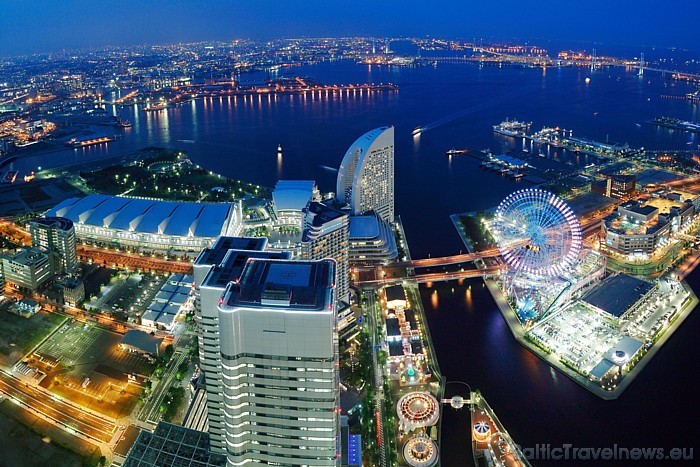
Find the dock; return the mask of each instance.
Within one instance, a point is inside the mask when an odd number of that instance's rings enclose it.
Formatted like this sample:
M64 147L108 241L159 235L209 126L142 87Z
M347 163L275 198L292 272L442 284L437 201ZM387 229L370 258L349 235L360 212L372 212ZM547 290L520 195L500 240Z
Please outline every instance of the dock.
M585 138L573 136L573 131L557 127L545 127L535 133L529 134L523 131L511 134L507 132L496 130L496 127L501 127L506 122L494 126L494 132L498 133L507 137L518 138L522 138L543 146L550 146L567 150L573 152L603 158L630 157L644 153L643 149L632 148L627 143L601 142Z

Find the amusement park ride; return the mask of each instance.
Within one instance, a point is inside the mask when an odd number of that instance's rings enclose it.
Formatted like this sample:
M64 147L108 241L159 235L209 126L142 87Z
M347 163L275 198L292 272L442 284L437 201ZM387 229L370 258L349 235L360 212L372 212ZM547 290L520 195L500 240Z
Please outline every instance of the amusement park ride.
M557 290L566 288L570 283L566 275L577 262L582 252L582 235L580 223L570 207L556 195L541 189L529 188L514 192L501 202L491 223L491 231L497 241L499 249L508 267L508 271L501 276L503 290L515 306L519 318L525 323L538 320L546 314L557 295Z

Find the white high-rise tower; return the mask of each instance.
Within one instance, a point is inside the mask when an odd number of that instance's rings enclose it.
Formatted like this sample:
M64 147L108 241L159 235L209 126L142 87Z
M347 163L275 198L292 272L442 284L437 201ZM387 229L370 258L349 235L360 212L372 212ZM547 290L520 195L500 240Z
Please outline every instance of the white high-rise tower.
M385 126L370 131L358 138L347 151L338 170L336 197L339 202L348 204L351 210L350 215L361 215L371 211L376 212L384 221L394 222L394 126Z
M284 252L271 252L263 251L267 243L267 238L219 237L211 248L203 250L194 263L194 281L196 297L195 308L195 316L198 326L198 335L200 367L203 373L207 398L207 420L206 429L209 433L212 452L225 453L225 435L222 372L221 366L218 309L218 303L229 282L238 280L249 258L289 259L291 254Z
M338 340L336 327L335 264L334 260L304 261L253 259L248 261L239 280L228 285L218 305L225 431L225 444L229 466L257 463L291 466L338 466L339 421Z

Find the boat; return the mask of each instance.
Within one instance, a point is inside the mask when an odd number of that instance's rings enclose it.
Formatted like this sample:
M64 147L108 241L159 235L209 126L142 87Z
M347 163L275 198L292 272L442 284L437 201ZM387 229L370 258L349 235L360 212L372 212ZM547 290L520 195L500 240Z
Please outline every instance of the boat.
M542 129L534 133L531 138L534 143L541 144L549 144L553 145L558 144L558 140L562 132L559 128L543 127Z
M123 128L130 128L132 125L130 121L122 118L121 114L122 112L122 107L124 106L120 106L120 108L116 118L115 126Z
M533 122L521 122L517 120L510 120L506 119L506 120L497 125L493 125L493 131L499 134L511 137L525 137L527 132L530 128Z
M18 174L18 170L9 170L5 175L0 182L1 183L6 184L10 184L14 183Z
M647 122L654 125L668 128L691 132L700 132L700 124L694 122L688 121L684 121L676 118L662 117L657 117Z
M422 128L419 126L420 127L416 127L412 132L413 137L414 136L418 135L422 132Z
M79 148L99 144L111 142L116 140L116 138L112 136L100 135L102 136L94 136L86 138L73 138L67 141L65 144L74 148Z
M151 112L159 111L167 109L165 104L159 104L153 105L149 104L144 107L143 108L144 111Z

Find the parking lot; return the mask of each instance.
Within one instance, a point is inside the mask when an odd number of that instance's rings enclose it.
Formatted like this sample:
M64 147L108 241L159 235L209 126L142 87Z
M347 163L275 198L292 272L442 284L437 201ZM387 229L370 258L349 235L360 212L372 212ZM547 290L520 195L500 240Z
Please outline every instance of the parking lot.
M57 326L66 319L62 316L41 311L28 319L11 313L5 309L11 305L10 301L6 300L0 304L0 365L7 368L14 364L43 339Z
M669 278L664 278L659 280L659 286L647 302L626 319L623 327L628 334L643 340L651 340L668 325L673 317L681 310L683 302L690 296L689 292L684 289L680 282Z
M103 329L93 325L74 322L63 326L35 352L35 357L31 362L48 375L40 384L55 393L110 416L117 418L128 414L135 405L140 389L140 385L149 370L148 360L141 355L120 349L118 345L121 335Z
M619 340L620 333L615 325L604 319L601 315L586 308L582 304L577 303L557 313L547 320L530 331L531 336L550 349L558 356L567 360L582 372L589 372L603 357L606 351Z
M107 284L102 288L100 293L86 304L86 308L95 310L105 313L125 313L131 321L142 314L165 282L168 276L154 276L135 273L131 274L121 273Z

